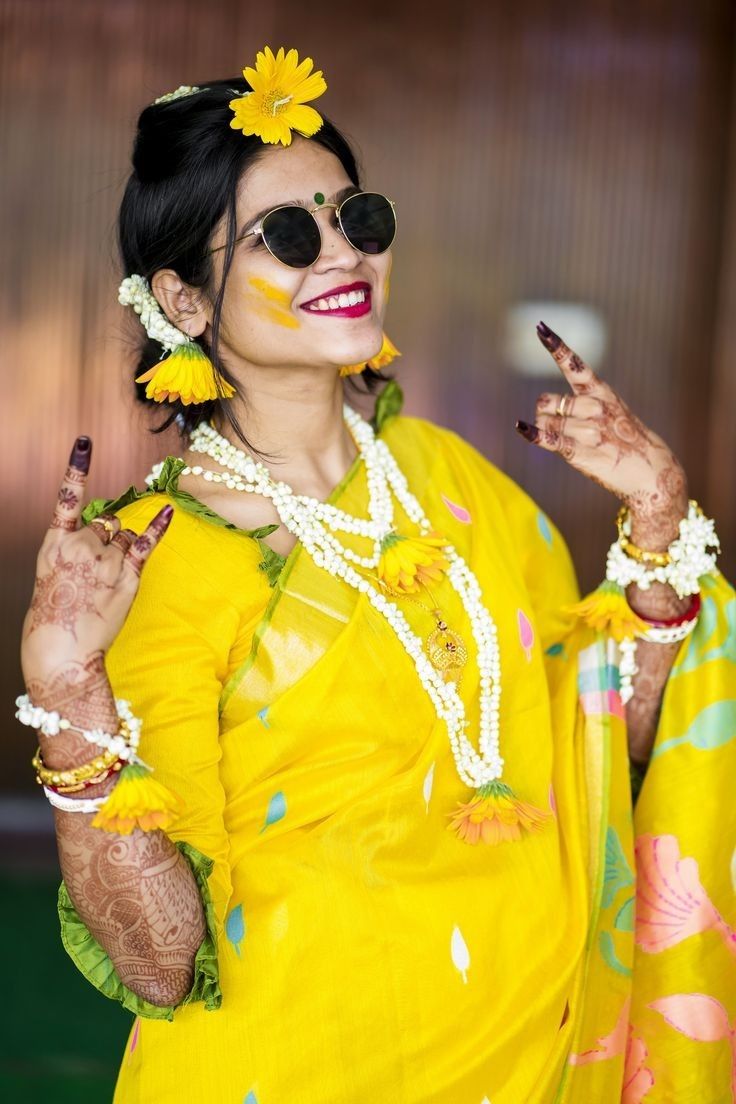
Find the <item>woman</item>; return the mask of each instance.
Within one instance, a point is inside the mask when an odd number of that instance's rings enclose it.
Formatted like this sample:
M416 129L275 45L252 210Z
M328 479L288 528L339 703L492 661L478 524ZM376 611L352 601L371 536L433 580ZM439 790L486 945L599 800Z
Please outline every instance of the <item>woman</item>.
M383 333L395 223L391 200L362 190L354 158L341 134L307 104L325 90L310 61L266 50L240 80L177 90L144 110L120 217L124 302L133 305L150 336L135 377L144 402L168 401L182 435L182 457L167 456L139 490L81 507L92 442L78 438L42 550L21 649L28 699L20 699L19 718L41 730L37 773L54 807L63 877L60 908L64 945L92 983L136 1014L118 1079L115 1101L382 1102L722 1101L729 1095L734 935L723 916L733 835L729 774L733 767L733 593L714 568L712 528L688 503L685 474L666 444L542 322L538 334L562 371L565 395L543 395L523 436L607 487L626 507L604 587L582 608L564 541L524 492L450 431L399 414L400 392L392 383L379 396L372 426L343 407L343 376L359 371L372 387L393 352ZM629 755L644 783L632 822Z

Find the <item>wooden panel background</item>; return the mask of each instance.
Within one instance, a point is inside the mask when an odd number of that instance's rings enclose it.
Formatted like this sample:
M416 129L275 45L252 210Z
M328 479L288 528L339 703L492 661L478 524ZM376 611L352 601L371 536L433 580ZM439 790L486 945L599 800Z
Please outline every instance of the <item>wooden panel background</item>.
M395 197L401 214L387 330L404 353L397 372L407 394L407 410L456 428L524 485L564 529L585 586L600 578L615 502L555 459L530 448L513 431L514 419L531 415L537 391L554 384L514 376L505 360L501 334L507 312L518 300L547 299L586 303L602 313L611 336L602 372L671 443L686 463L693 493L716 514L725 546L723 566L733 577L736 540L733 317L736 300L736 214L732 194L734 12L729 0L569 0L439 4L377 0L362 7L214 0L205 7L194 0L0 0L0 103L3 294L0 306L6 447L3 457L3 608L0 675L7 754L0 790L30 791L29 742L12 717L12 701L22 685L17 655L19 627L30 595L34 557L73 438L88 432L96 445L91 493L111 495L143 477L150 464L178 444L148 435L144 415L132 404L128 330L116 301L115 212L125 178L137 111L152 98L180 85L237 73L264 43L295 45L325 70L329 86L323 109L358 142L369 183Z

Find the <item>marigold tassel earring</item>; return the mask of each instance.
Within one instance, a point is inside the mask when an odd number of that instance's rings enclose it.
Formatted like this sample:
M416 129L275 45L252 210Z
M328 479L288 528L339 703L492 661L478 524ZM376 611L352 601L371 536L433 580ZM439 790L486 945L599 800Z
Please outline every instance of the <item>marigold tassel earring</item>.
M379 352L367 362L341 367L338 374L342 377L360 373L367 368L371 368L375 371L380 371L401 354L393 344L384 332L382 346Z
M215 379L215 369L208 357L196 342L190 341L180 345L168 356L136 379L140 383L146 382L146 398L159 402L180 400L184 404L200 404L220 397L230 398L236 391L226 380L221 380L222 394L218 395Z
M230 399L236 392L235 388L220 377L220 391L217 387L217 372L202 348L185 333L180 330L166 319L145 278L133 273L120 284L118 299L122 305L130 305L138 315L149 337L162 345L170 354L137 378L135 382L146 383L146 398L159 402L180 400L184 405L199 404L219 398Z

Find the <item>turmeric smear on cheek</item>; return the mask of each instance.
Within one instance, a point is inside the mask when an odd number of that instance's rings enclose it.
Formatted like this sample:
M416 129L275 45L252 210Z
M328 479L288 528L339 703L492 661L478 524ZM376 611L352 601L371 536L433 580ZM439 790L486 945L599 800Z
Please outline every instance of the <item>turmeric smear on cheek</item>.
M249 305L259 316L287 328L299 328L300 322L290 311L291 296L284 290L259 277L250 277L248 281L254 291L247 296Z

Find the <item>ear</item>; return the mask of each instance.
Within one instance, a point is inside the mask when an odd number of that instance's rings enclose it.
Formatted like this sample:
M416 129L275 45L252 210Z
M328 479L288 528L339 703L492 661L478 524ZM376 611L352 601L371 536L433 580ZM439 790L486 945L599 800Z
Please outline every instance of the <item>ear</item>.
M203 296L201 290L185 284L173 269L165 269L156 271L151 280L151 288L154 295L169 321L193 339L203 334L209 322L206 300Z

